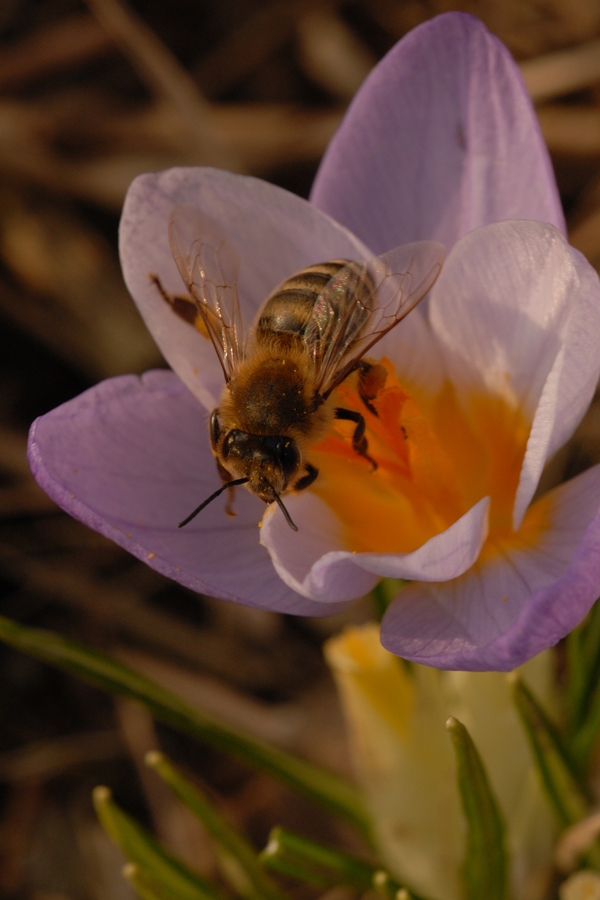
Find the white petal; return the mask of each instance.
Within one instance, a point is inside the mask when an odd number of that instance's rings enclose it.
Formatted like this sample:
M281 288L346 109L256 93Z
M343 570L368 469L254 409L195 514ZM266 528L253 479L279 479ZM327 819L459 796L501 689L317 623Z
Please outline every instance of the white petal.
M373 587L378 577L390 577L424 581L438 581L456 578L470 568L478 557L488 532L489 498L484 498L448 529L432 538L415 551L408 553L354 553L345 549L341 524L331 509L315 495L306 494L290 498L285 502L299 530L296 534L283 526L283 515L275 508L262 524L261 542L267 547L280 577L294 590L314 600L328 602L352 599L361 596Z
M430 322L441 343L446 367L463 403L468 407L470 397L482 391L498 395L533 423L514 510L514 526L517 530L536 488L545 462L567 439L581 419L591 400L600 371L600 355L596 352L600 336L600 287L596 273L582 256L552 226L535 222L515 221L495 224L476 230L457 243L431 293Z
M369 592L379 580L377 576L350 565L335 570L330 578L327 564L347 557L348 553L344 549L342 524L325 502L309 491L295 496L285 498L285 503L298 529L295 533L288 527L281 512L272 505L263 519L261 530L261 544L268 549L277 573L290 588L306 597L326 603L358 598Z
M597 274L578 250L569 249L578 280L571 294L571 309L561 348L546 381L535 415L522 468L513 514L513 528L518 530L536 489L545 463L569 438L581 420L593 397L600 372L600 287Z
M448 257L442 273L431 293L430 324L440 340L449 374L461 397L466 401L473 392L482 390L503 396L509 404L520 407L532 421L545 382L560 348L566 330L574 292L579 282L568 247L559 232L551 226L536 222L506 221L477 229L459 241Z

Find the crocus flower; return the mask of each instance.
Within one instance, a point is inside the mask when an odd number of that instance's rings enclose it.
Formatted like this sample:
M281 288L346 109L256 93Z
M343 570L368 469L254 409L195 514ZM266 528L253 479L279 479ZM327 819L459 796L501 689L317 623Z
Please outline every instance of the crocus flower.
M445 722L451 714L466 726L480 754L505 823L506 847L510 861L510 896L534 899L546 895L552 864L552 849L557 830L554 815L545 796L526 736L513 701L506 676L500 673L442 672L418 664L409 668L380 645L378 626L371 624L347 630L325 643L325 656L335 678L344 711L354 770L373 824L375 839L383 861L400 882L435 900L457 900L464 895L462 876L466 852L464 817L456 776L456 761ZM553 656L546 651L524 665L519 674L546 706L557 704L553 684Z
M394 48L364 83L326 154L309 203L269 184L211 169L177 169L138 178L129 191L120 228L125 281L172 370L106 381L37 421L31 430L29 456L36 479L61 506L162 572L198 592L290 613L322 616L372 589L383 576L411 580L389 606L382 624L382 643L397 655L442 668L510 669L562 638L585 615L600 589L600 473L596 467L532 504L544 463L571 435L591 400L599 373L600 291L595 271L564 241L564 224L549 161L516 66L503 46L474 18L452 12L418 27ZM370 351L387 368L387 382L374 401L378 416L365 411L370 452L379 464L376 472L352 451L346 423L338 423L310 457L321 473L311 489L284 498L299 532L289 529L280 512L238 488L235 519L227 518L223 496L181 531L176 524L219 486L205 423L223 388L223 375L210 341L171 311L148 276L156 273L167 292L185 291L166 236L169 214L178 202L195 206L227 235L240 260L238 286L246 326L270 292L293 272L326 259L365 259L410 241L432 239L444 243L448 256L429 298ZM351 377L339 389L339 404L359 403Z

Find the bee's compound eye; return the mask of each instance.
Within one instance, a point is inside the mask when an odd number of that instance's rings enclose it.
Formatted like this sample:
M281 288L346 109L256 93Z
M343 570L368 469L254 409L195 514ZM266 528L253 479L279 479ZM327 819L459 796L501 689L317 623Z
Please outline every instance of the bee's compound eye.
M245 449L245 444L247 444L248 435L245 433L237 429L233 429L228 433L223 442L221 453L223 458L227 458L233 450L235 456L239 457L241 452Z
M221 433L221 428L218 416L218 409L214 409L211 415L209 425L209 430L212 449L216 451Z
M300 455L294 440L287 438L282 438L277 447L277 454L286 480L295 473L300 463Z

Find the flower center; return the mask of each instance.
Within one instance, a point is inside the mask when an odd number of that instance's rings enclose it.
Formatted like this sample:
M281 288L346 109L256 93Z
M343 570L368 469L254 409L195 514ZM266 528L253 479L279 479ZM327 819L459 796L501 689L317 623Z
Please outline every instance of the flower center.
M407 384L401 386L391 361L382 359L388 374L386 383L373 402L377 416L367 409L358 394L358 374L353 374L331 395L336 406L360 411L365 419L369 454L378 464L374 472L369 461L358 456L351 446L354 423L335 420L329 435L311 450L311 461L320 471L312 489L336 512L345 527L347 547L356 552L411 552L455 522L485 495L491 497L489 546L512 535L512 510L531 423L501 398L490 395L473 395L466 407L460 404L449 382L434 397Z

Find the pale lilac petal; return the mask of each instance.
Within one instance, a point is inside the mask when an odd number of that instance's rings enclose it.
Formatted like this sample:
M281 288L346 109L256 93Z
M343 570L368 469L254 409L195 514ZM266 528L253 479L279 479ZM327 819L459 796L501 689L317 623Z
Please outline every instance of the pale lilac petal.
M533 548L510 549L493 561L476 565L462 577L445 583L407 585L390 605L382 624L382 643L391 651L407 659L445 669L488 670L510 670L558 641L577 625L600 594L600 466L596 466L551 492L550 525Z
M594 395L600 374L600 287L597 273L577 250L568 247L579 283L572 294L570 314L562 345L542 392L533 423L522 468L513 514L513 527L518 530L537 487L544 465L569 438L583 417Z
M125 280L149 329L171 367L209 411L214 407L223 386L223 375L211 342L173 313L149 278L150 273L158 275L166 291L177 294L187 293L170 249L167 229L170 215L176 203L195 206L217 223L226 234L239 260L238 290L245 326L250 326L257 310L273 289L287 277L306 266L333 258L365 259L373 255L357 238L306 201L280 188L257 179L208 168L176 168L167 171L138 176L128 191L120 227L120 251Z
M221 484L210 452L204 411L173 372L153 371L140 378L130 375L106 381L35 421L30 432L29 459L34 476L42 488L67 512L120 545L163 574L196 591L254 606L307 615L321 615L332 610L291 592L276 575L267 552L258 545L257 524L265 506L245 490L238 490L235 500L236 518L226 517L224 498L219 498L187 526L179 530L176 524Z
M516 530L533 496L546 460L567 440L583 416L591 400L600 374L600 355L595 351L600 341L600 287L597 274L581 254L574 250L552 226L536 222L517 221L499 223L478 229L461 240L452 251L431 294L429 313L431 325L439 341L447 370L461 400L468 406L470 398L484 393L501 396L533 424L514 511Z
M515 63L506 48L475 18L455 12L436 17L413 30L379 63L358 92L342 124L330 144L316 178L310 200L351 229L378 254L396 245L423 239L438 239L449 249L463 235L479 226L507 219L535 219L551 223L565 233L564 219L549 159L532 106Z
M446 374L436 335L432 331L419 305L368 352L369 358L380 359L387 356L393 364L399 381L409 392L415 390L431 397L436 395L442 388Z
M275 569L283 581L293 590L305 596L319 601L331 609L330 603L359 598L369 592L379 580L378 576L350 565L335 571L332 578L326 565L319 567L319 561L333 562L348 555L344 548L342 524L327 504L314 494L307 492L285 498L286 505L298 529L296 533L286 526L281 511L272 505L263 520L261 528L261 543L270 553Z
M342 526L332 510L316 496L308 494L290 497L286 505L299 529L297 533L282 528L283 514L274 507L262 524L261 542L269 551L276 569L286 584L305 596L321 602L348 600L361 596L373 587L375 582L367 573L375 576L434 581L456 578L468 570L478 558L488 533L489 498L484 498L448 529L432 538L415 551L408 553L355 553L345 549Z

